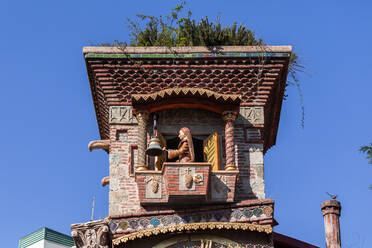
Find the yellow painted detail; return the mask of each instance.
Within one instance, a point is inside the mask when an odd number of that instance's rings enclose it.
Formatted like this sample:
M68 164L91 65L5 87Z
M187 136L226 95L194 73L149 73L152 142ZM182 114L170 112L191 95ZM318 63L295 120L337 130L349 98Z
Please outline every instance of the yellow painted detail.
M220 169L220 163L219 144L219 137L217 132L214 132L206 138L203 142L203 147L204 161L212 164L212 171L216 171Z

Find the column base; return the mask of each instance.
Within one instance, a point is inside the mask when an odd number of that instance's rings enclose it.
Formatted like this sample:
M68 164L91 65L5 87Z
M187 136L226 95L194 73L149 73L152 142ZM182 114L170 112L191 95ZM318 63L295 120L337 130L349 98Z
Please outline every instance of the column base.
M143 165L139 165L141 166L136 166L135 169L137 171L141 171L148 170L147 166Z
M237 170L237 167L233 164L229 164L231 165L226 165L225 168L226 171L230 171Z

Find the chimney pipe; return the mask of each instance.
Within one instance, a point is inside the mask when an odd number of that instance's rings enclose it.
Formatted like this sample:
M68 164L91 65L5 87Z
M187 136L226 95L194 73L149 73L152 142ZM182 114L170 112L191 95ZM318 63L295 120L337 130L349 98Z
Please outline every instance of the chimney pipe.
M340 229L340 225L339 218L341 214L341 205L339 201L335 200L329 200L324 202L323 202L321 206L321 210L324 217L324 222L326 241L326 247L329 248L341 248Z

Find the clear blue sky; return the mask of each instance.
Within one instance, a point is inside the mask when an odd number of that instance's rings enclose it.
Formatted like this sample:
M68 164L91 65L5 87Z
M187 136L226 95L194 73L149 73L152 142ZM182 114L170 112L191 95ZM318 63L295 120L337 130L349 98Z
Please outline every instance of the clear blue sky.
M16 247L19 238L43 226L70 234L69 224L89 221L92 196L96 196L96 218L105 217L108 211L108 189L100 186L100 179L108 174L108 155L102 151L88 152L87 143L99 137L82 51L83 46L92 42L109 42L115 39L127 41L126 18L133 18L138 13L157 15L168 11L177 1L118 0L98 1L94 0L86 1L15 1L1 0L0 5L0 73L1 77L0 104L1 121L0 160L1 172L0 211L2 215L1 236L1 247ZM198 1L190 0L188 5L197 19L207 15L214 18L221 11L223 23L230 24L236 20L245 24L267 43L273 45L292 45L306 67L306 73L300 77L303 88L305 112L305 130L300 125L301 113L298 94L295 88L290 88L282 109L277 144L265 155L265 173L267 196L275 200L275 216L279 224L274 231L324 247L323 220L320 209L321 202L328 199L326 191L339 195L343 207L341 221L343 247L372 247L371 227L372 191L367 188L372 182L372 167L358 150L360 146L372 142L371 85L372 5L370 1L279 1L275 0L261 1L244 0L234 1L211 0Z

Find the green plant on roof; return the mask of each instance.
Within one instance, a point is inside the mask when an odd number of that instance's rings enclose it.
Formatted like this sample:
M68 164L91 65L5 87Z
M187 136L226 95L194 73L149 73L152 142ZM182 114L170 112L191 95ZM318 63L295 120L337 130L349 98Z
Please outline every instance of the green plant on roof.
M264 64L265 60L264 53L271 52L261 38L256 38L255 33L242 24L235 22L230 26L222 26L220 20L220 15L218 15L216 22L212 22L206 17L198 21L192 18L192 12L185 9L186 1L181 1L171 10L170 14L157 16L138 14L136 22L128 18L128 29L130 33L130 46L164 46L168 47L189 46L204 46L215 52L219 52L218 46L259 46L262 50L260 61ZM304 128L304 114L303 97L299 81L298 74L304 70L304 66L300 65L298 56L294 53L291 53L288 75L287 86L296 86L300 97L300 102L302 113L301 124ZM127 43L116 40L112 43L102 43L101 46L113 46L122 47L124 52ZM136 61L133 63L141 63Z

